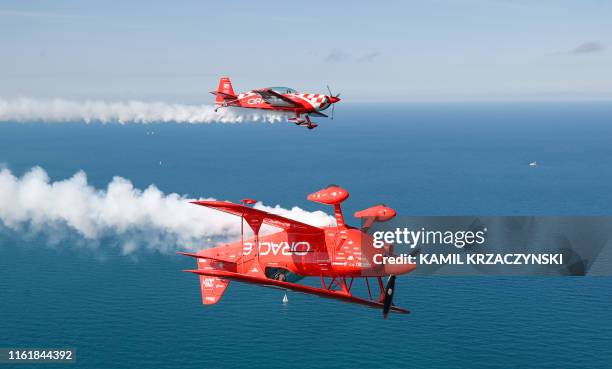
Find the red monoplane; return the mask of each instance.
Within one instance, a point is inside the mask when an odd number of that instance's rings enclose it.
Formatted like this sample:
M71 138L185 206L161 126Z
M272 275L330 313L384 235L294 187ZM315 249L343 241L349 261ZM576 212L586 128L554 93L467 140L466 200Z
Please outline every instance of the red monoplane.
M332 105L340 101L339 94L333 95L328 87L329 95L321 94L303 93L299 93L294 89L286 87L271 87L253 90L249 91L245 93L235 94L229 77L221 77L217 91L210 92L216 96L215 103L216 107L215 111L222 107L236 107L269 110L287 113L292 113L296 116L288 118L289 121L293 122L297 125L304 125L310 129L317 127L317 124L311 121L310 116L325 117L329 117L321 112L332 106L332 120L334 109Z
M375 243L372 237L366 232L373 222L389 220L396 215L395 210L384 205L378 205L355 213L356 218L362 218L364 226L360 229L346 225L340 205L349 195L345 189L332 185L308 196L309 200L334 206L336 226L316 227L251 207L255 200L245 199L242 204L220 201L196 201L192 203L240 216L253 231L253 236L245 238L243 231L240 241L201 250L196 253L180 253L197 259L197 269L187 271L199 275L203 304L215 304L220 300L230 281L235 281L296 291L382 309L385 318L389 312L408 313L405 309L391 305L396 275L408 273L415 269L415 264L382 264L383 256L393 256L392 245ZM366 282L368 297L355 296L350 292L355 278ZM303 277L319 277L321 282L321 288L295 283ZM270 225L281 230L275 233L258 235L262 224ZM382 284L385 276L389 276L386 287Z

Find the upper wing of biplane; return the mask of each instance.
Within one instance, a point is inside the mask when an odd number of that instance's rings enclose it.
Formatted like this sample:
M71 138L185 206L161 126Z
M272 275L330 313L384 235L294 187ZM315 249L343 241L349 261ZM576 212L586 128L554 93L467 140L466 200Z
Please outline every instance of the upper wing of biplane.
M252 91L258 94L269 104L273 106L282 107L292 107L297 108L302 107L302 105L281 94L278 93L270 89L263 89L259 90Z
M221 211L243 217L249 225L259 227L262 223L290 231L304 233L319 233L323 232L323 229L297 221L250 207L225 201L204 201L194 201L191 203L203 206L216 209Z
M384 307L383 303L362 298L338 291L331 290L304 285L282 281L274 279L263 278L254 276L219 270L200 270L187 270L185 271L200 275L214 277L252 284L276 287L319 296L321 297L339 300L345 302L358 304L374 308L378 308L382 309ZM408 310L395 306L391 306L390 311L401 313L409 313Z

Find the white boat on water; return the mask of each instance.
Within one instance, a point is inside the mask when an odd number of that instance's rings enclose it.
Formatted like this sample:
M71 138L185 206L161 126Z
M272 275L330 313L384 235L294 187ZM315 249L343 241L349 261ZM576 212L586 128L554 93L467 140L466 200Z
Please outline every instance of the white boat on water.
M538 165L537 161L532 161L534 162L530 162L529 165L531 167L537 167Z

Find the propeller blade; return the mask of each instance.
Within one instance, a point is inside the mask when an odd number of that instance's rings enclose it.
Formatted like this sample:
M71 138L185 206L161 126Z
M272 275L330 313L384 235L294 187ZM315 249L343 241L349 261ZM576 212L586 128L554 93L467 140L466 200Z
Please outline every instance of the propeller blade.
M329 86L330 85L326 85L327 88L330 96L334 96L333 95Z
M332 104L332 108L331 119L332 120L334 119L335 105L336 104Z
M383 303L383 315L384 319L386 319L392 305L393 293L394 295L395 281L396 277L395 275L391 275L388 281L385 289L385 293Z

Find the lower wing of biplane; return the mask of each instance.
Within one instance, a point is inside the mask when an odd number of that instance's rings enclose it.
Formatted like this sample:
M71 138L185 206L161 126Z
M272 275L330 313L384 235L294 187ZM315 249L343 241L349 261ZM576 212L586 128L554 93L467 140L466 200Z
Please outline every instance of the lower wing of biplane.
M384 309L385 303L354 296L346 292L324 288L320 288L272 279L264 278L244 274L215 270L184 270L202 276L217 278L221 280L228 280L270 287L274 287L318 296L320 297L334 299L349 303L354 303L373 308ZM391 312L400 313L409 313L408 310L395 306L391 306L388 308Z

